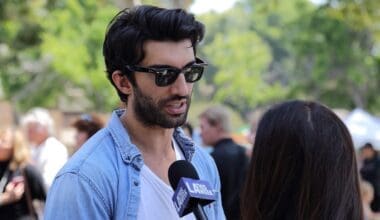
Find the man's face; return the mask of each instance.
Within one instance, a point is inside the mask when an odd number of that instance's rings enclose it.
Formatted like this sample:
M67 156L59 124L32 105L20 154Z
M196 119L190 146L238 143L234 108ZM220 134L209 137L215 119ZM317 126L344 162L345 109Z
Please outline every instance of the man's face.
M364 159L369 159L373 158L375 154L373 150L368 148L364 148L363 150L362 148L361 154L361 158Z
M10 130L6 130L6 129L0 131L0 161L4 161L9 160L12 156L12 148L13 150L12 141L12 134Z
M77 132L75 136L76 144L75 148L78 149L86 142L89 137L88 133L84 131L77 130Z
M147 126L159 126L165 128L173 128L182 125L186 120L189 107L190 106L193 83L187 83L183 74L179 74L178 78L171 85L160 87L155 84L155 75L151 73L147 73L135 72L136 84L135 88L134 86L132 95L130 96L131 104L135 114L140 122ZM139 65L143 67L160 66L169 66L181 69L188 64L195 61L194 52L190 40L178 41L180 42L164 41L149 41L145 43L144 50L146 54L144 59Z
M202 139L203 144L208 146L212 146L217 142L218 134L219 131L217 126L214 126L210 124L206 118L202 117L200 119L200 135Z
M49 135L48 134L47 128L43 127L43 126L36 122L29 122L26 126L27 139L31 144L38 145L40 144L47 139Z

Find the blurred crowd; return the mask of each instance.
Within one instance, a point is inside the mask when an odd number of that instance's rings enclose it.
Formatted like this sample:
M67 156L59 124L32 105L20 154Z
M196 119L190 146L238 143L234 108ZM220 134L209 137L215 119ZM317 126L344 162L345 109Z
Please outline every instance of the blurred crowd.
M0 123L0 188L1 192L0 201L0 219L36 219L37 217L42 220L45 199L50 186L54 178L73 152L69 154L68 148L59 140L55 134L55 127L53 118L47 109L37 107L28 111L21 119L19 125L7 125L4 123ZM83 114L73 122L72 126L75 130L75 137L74 152L90 137L103 127L103 122L101 118L95 114Z
M69 158L73 154L94 134L104 126L104 120L96 114L90 113L81 114L70 126L75 130L75 142L72 150L63 144L55 134L53 118L47 109L41 108L33 108L24 115L17 126L0 125L0 186L2 193L0 197L0 219L17 219L24 216L43 217L44 202L50 186L56 174ZM241 192L252 155L252 148L234 139L233 130L229 109L223 106L211 106L199 115L199 127L195 128L189 121L182 125L183 132L191 139L197 141L209 151L216 163L221 181L222 203L227 219L239 219L240 211ZM367 220L373 220L380 219L380 157L375 146L367 142L357 153L357 162L360 178L360 190L364 214ZM246 138L246 143L254 145L258 121L251 121L250 131Z

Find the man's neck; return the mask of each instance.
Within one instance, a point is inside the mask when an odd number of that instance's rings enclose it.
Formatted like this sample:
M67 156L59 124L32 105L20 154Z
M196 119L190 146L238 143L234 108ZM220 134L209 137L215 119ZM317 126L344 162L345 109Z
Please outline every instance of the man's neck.
M224 133L220 133L217 137L214 145L222 140L226 139L230 139L232 138L231 134L230 134L226 132L222 132Z
M172 145L172 138L174 129L167 129L157 126L148 127L136 120L137 119L129 112L122 115L121 120L129 135L132 143L134 143L139 149L142 154L145 164L160 178L165 182L169 184L167 173L168 172L168 168L176 159L175 152Z
M172 145L171 143L174 129L169 129L163 128L159 126L147 126L138 121L132 114L132 112L122 114L121 120L129 135L131 140L141 151L146 152L152 154L160 153L164 153L167 151L172 149Z

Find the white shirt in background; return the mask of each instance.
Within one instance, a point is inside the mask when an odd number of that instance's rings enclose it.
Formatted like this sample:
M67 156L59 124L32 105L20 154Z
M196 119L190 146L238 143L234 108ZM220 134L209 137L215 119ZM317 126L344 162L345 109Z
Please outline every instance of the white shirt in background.
M44 180L47 191L52 183L56 175L66 162L68 158L68 153L66 147L54 137L48 137L42 144L38 146L32 147L31 152L33 161L35 166L40 172Z

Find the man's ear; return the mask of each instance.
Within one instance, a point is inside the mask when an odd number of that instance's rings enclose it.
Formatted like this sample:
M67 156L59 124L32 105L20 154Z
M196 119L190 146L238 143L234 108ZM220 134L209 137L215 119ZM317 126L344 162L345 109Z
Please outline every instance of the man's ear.
M127 76L126 76L119 70L115 70L112 74L112 80L118 89L120 91L123 93L128 95L131 94L132 90L132 85Z

